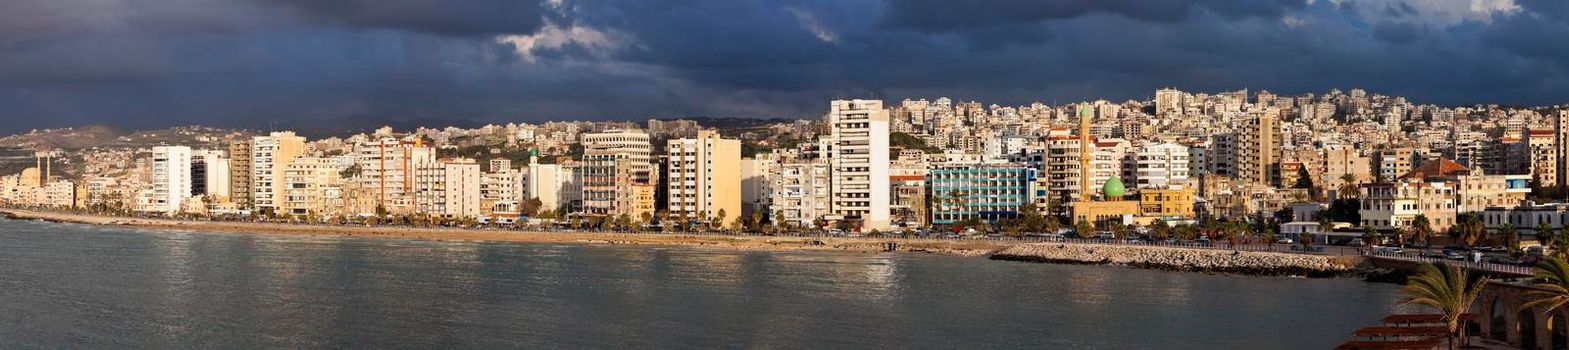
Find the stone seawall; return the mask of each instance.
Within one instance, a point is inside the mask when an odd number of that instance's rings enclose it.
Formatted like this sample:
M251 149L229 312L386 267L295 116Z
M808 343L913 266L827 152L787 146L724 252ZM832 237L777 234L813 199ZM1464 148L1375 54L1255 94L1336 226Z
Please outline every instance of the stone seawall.
M1229 273L1256 275L1290 275L1314 277L1329 277L1353 275L1365 271L1361 267L1365 259L1358 256L1332 256L1172 247L1111 245L1068 243L1031 243L1017 245L992 254L991 259L1000 260L1081 264L1102 264L1182 271Z

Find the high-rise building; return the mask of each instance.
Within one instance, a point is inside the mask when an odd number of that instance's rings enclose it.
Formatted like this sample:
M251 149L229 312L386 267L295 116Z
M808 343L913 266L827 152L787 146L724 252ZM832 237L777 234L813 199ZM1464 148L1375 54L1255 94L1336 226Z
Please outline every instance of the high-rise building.
M480 187L481 205L483 211L487 217L500 217L518 215L517 205L519 200L518 187L521 181L521 173L517 170L511 168L510 160L503 158L489 160L489 171L483 173Z
M589 133L582 136L584 151L581 168L583 181L582 186L582 213L586 215L615 217L624 214L637 218L644 212L653 212L652 191L658 180L656 170L652 161L652 148L649 135L639 130L617 129L599 133ZM648 192L649 203L643 203L644 192Z
M356 143L353 149L358 171L356 179L359 188L368 190L368 194L374 197L374 207L379 207L392 214L410 214L416 210L413 196L415 184L414 177L415 168L420 164L436 162L436 150L425 144L423 139L412 136L399 139L388 133L382 133L377 139Z
M519 202L531 199L536 199L540 201L540 211L561 210L564 205L570 204L571 200L563 196L582 190L567 188L572 177L563 166L555 164L531 164L520 171L518 188Z
M1552 118L1554 129L1557 159L1556 166L1557 173L1556 177L1559 179L1569 179L1569 109L1562 109L1556 112L1556 116Z
M282 176L288 165L305 152L305 139L290 132L274 132L267 136L254 137L251 143L251 174L252 201L255 209L264 212L278 212L281 208L285 186Z
M471 159L459 158L453 160L416 164L415 183L415 201L420 213L439 216L448 219L471 218L477 219L482 215L480 191L481 179L480 165Z
M772 154L761 154L756 158L743 158L740 162L741 207L743 216L749 216L754 212L759 212L766 217L771 213L768 205L769 181L775 174L776 168L771 165L775 162L770 158Z
M665 175L668 185L666 192L669 214L695 220L712 220L722 215L725 222L721 224L726 227L741 219L741 175L740 140L721 138L717 131L703 130L697 133L697 137L671 140L667 144L666 153L669 164Z
M230 194L230 161L222 150L194 150L192 154L192 167L191 171L192 181L192 196L207 196L209 201L214 201L222 199L226 201Z
M1131 155L1132 162L1135 166L1133 170L1136 188L1164 188L1170 185L1182 184L1187 183L1190 169L1188 147L1170 143L1161 143L1138 147Z
M1278 185L1282 141L1279 123L1279 110L1274 108L1250 110L1238 129L1236 160L1236 177L1244 182L1261 185Z
M783 150L785 154L775 154L777 174L770 179L769 201L771 208L770 219L778 226L813 227L814 221L829 215L830 187L831 181L830 168L825 158L803 156L790 150Z
M167 214L175 214L181 210L184 200L190 196L191 190L191 148L183 146L160 146L152 148L151 161L151 186L146 196L147 202L143 203L141 211Z
M836 100L831 103L828 121L830 127L829 142L831 146L829 160L832 176L830 211L832 215L831 220L850 220L858 223L861 230L887 231L890 227L889 212L890 195L889 174L889 136L888 113L880 100Z
M251 156L252 146L251 140L243 140L230 143L228 148L229 152L229 182L230 202L243 209L253 208L252 194L253 190L251 186L253 178L252 167L253 157Z
M1526 139L1524 144L1528 149L1526 169L1538 187L1552 187L1560 185L1559 171L1557 169L1560 157L1553 130L1545 129L1526 129Z

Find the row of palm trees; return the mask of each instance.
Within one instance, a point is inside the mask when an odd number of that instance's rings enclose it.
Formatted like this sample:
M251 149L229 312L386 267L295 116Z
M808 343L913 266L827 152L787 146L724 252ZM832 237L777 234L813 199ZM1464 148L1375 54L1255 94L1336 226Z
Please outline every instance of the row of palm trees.
M1402 290L1402 304L1426 306L1437 310L1443 317L1449 332L1449 344L1452 349L1467 342L1467 336L1460 320L1468 311L1490 282L1478 274L1471 274L1463 268L1445 263L1431 263L1423 266L1420 272L1408 279L1406 286ZM1535 289L1527 290L1524 295L1529 300L1522 305L1523 309L1538 308L1549 313L1558 311L1569 304L1569 263L1558 257L1550 257L1537 263L1533 269Z

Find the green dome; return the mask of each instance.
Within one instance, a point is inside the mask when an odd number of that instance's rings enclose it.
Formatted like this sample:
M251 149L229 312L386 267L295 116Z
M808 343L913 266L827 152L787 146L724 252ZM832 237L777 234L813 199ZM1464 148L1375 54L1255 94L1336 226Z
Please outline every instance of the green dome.
M1116 198L1121 198L1125 193L1125 188L1118 176L1111 176L1105 183L1102 189L1102 193L1107 199Z

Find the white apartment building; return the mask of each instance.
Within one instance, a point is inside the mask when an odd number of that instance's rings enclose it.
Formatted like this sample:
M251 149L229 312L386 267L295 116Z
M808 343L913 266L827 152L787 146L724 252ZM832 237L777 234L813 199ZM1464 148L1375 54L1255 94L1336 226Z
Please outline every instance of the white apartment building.
M191 148L183 146L160 146L152 148L151 161L151 186L143 197L145 201L140 211L166 214L171 215L180 212L184 200L191 195Z
M518 190L522 175L521 171L510 168L510 162L506 159L492 159L489 163L490 171L483 173L481 177L480 193L483 210L487 217L506 216L513 216L518 214L519 195Z
M1186 146L1169 143L1160 143L1138 147L1130 156L1134 168L1133 172L1136 188L1166 188L1167 186L1185 184L1188 180L1190 168L1189 152Z
M451 160L420 164L416 166L415 181L415 201L420 213L438 216L451 219L464 218L480 218L482 213L480 192L481 174L479 164L470 159L459 158Z
M831 130L828 141L831 146L828 157L832 176L830 210L832 220L859 220L861 230L887 231L890 227L889 210L890 201L888 112L880 100L834 100L831 104L828 120Z
M582 185L582 178L576 165L550 164L536 164L522 168L519 175L518 198L519 202L532 198L540 199L541 205L540 211L557 210L565 212L571 212L581 205Z
M771 180L769 199L772 211L770 220L782 218L782 221L775 221L776 225L784 224L803 228L812 227L814 221L829 214L830 189L831 177L828 163L820 159L812 161L788 161L778 165L779 172Z
M1073 137L1059 136L1049 139L1046 160L1048 192L1057 195L1069 195L1069 202L1080 200L1079 140ZM1127 152L1128 142L1120 139L1110 139L1101 141L1093 141L1095 147L1092 151L1091 167L1090 192L1095 194L1112 176L1120 176L1122 172L1123 159Z
M192 195L205 195L216 198L227 198L231 195L230 190L230 161L223 150L195 150L192 154Z
M765 216L771 215L768 204L768 197L770 180L778 169L770 165L776 163L769 154L759 154L757 159L749 158L743 158L740 162L740 196L743 215L749 215L753 212L760 212Z
M48 207L57 208L75 208L77 204L77 187L74 182L67 180L57 180L50 182L44 186L42 202L38 204Z

